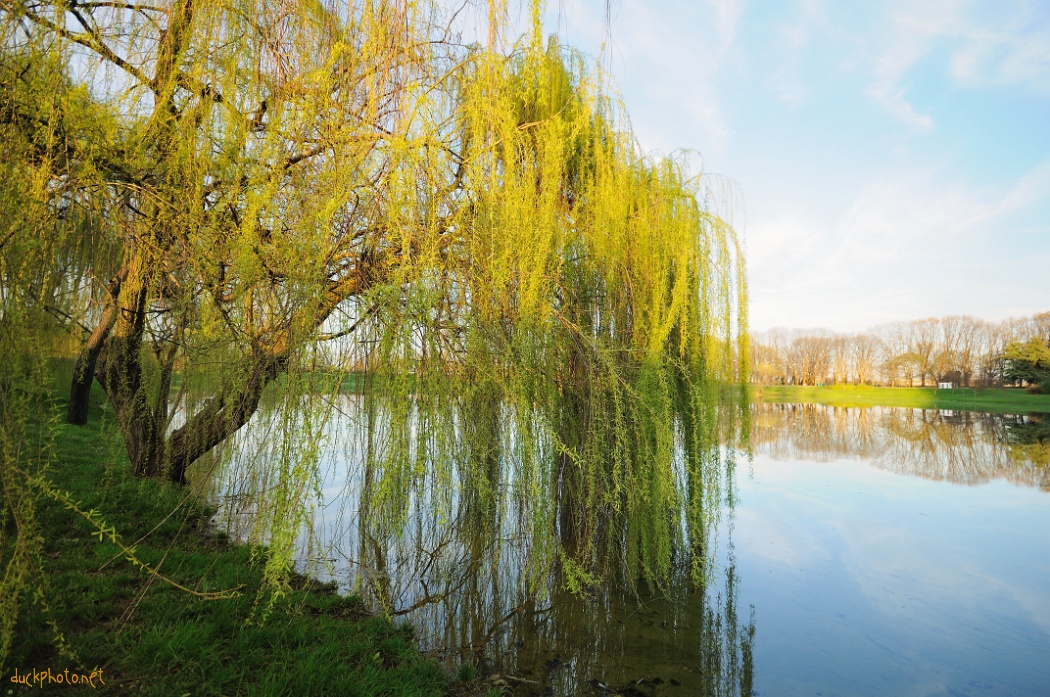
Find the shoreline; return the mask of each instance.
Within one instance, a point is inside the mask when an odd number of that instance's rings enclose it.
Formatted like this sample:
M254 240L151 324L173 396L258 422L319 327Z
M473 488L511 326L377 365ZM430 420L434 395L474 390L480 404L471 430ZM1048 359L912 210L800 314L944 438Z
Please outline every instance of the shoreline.
M54 436L54 455L46 474L52 485L118 535L122 544L134 550L135 557L188 590L181 590L128 561L120 547L59 501L40 496L36 503L37 530L43 539L42 562L46 603L35 602L31 592L22 598L13 640L3 663L3 680L20 695L12 676L76 673L105 675L102 685L60 685L67 694L226 695L346 694L361 695L483 695L487 686L479 679L464 681L420 652L412 626L373 613L358 596L340 596L333 586L293 572L284 596L273 600L262 592L263 564L259 549L233 541L212 523L212 508L186 488L132 476L116 426L105 418L94 397L88 426L56 425ZM208 595L235 590L231 597L210 600ZM63 402L54 401L46 408L62 414ZM10 555L14 534L8 536L3 556Z
M953 390L915 387L881 387L842 385L830 386L772 386L750 385L748 389L751 400L756 402L779 403L821 404L838 407L897 407L1015 414L1050 413L1050 394L1030 394L1019 388L958 388Z

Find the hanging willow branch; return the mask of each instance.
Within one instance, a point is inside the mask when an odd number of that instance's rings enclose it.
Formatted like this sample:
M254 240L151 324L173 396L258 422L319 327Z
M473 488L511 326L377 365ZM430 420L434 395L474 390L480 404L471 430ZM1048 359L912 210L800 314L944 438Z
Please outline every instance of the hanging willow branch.
M557 562L574 588L582 589L617 567L659 583L684 542L702 559L706 526L718 503L719 430L739 412L721 407L719 392L748 364L743 260L733 230L721 212L705 207L715 191L682 161L641 155L625 116L578 54L541 35L540 3L532 3L532 34L504 53L506 4L491 3L488 48L455 44L430 3L387 0L234 4L178 0L153 6L119 3L35 3L1 0L0 127L12 146L3 156L4 180L19 183L0 194L4 321L13 321L15 306L49 305L89 327L71 391L70 419L83 419L92 380L100 382L114 411L135 473L186 482L195 463L223 448L257 414L269 394L284 425L257 464L267 473L272 569L285 569L322 454L314 367L359 371L367 377L367 464L374 473L369 505L379 520L396 524L423 472L470 488L478 511L488 511L511 482L531 514L535 581ZM37 297L20 292L32 276ZM15 341L11 351L38 350Z

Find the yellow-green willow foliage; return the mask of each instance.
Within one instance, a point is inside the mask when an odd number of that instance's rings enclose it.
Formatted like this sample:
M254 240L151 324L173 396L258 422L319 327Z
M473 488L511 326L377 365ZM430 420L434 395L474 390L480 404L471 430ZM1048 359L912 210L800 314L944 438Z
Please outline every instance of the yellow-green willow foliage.
M3 169L27 182L4 195L5 254L39 236L50 250L16 256L28 271L4 269L4 322L24 312L62 317L80 342L69 419L80 421L92 377L104 387L136 473L185 481L188 466L217 451L258 411L266 389L284 417L261 461L275 584L290 559L320 454L318 384L309 374L319 361L366 374L370 516L397 525L414 490L431 483L460 488L476 519L501 517L501 490L511 487L531 525L534 581L556 566L577 590L618 569L659 582L678 558L701 574L706 531L721 496L719 433L737 418L737 406L723 407L718 393L747 365L743 261L732 228L707 206L717 191L677 160L643 157L618 106L577 54L539 36L539 3L533 3L533 34L506 55L453 43L439 7L407 0L162 2L153 5L1 1L0 52L4 66L47 64L64 86L53 103L23 100L5 111L3 124L27 144L2 154ZM38 356L44 345L13 337L22 355ZM4 67L13 83L27 90L32 73ZM490 38L501 34L502 3L493 3ZM19 295L33 273L42 276L34 296Z
M489 500L493 517L501 488L513 486L532 524L533 570L541 574L558 560L569 585L580 590L613 570L657 582L669 575L674 559L687 559L701 576L706 532L721 496L719 439L728 406L721 403L719 389L737 380L737 359L747 349L737 341L736 327L744 325L741 259L732 228L701 205L702 178L691 178L678 161L642 157L620 113L576 55L551 39L545 47L534 41L520 45L509 57L481 53L459 73L455 140L463 185L415 256L399 265L406 279L396 312L387 304L374 325L376 349L368 354L369 370L384 378L375 394L389 404L385 434L372 449L384 478L375 497L397 512L406 509L412 472L423 473L425 462L448 463L437 475L471 490L473 502ZM426 441L419 434L436 431L455 434L445 441ZM409 197L397 211L425 206ZM697 553L679 555L686 543ZM514 464L501 470L498 459Z
M106 114L92 104L85 90L72 87L51 56L31 53L20 56L3 55L0 61L0 143L4 144L0 165L0 309L0 489L0 560L0 663L8 653L21 607L35 602L42 607L55 630L58 650L69 656L61 632L49 610L48 571L37 519L38 502L43 495L39 485L47 470L55 423L49 412L46 388L52 381L49 358L65 348L47 311L46 300L69 289L63 287L65 269L83 267L83 260L94 252L83 243L84 219L65 207L52 205L61 181L79 166L73 154L106 124Z

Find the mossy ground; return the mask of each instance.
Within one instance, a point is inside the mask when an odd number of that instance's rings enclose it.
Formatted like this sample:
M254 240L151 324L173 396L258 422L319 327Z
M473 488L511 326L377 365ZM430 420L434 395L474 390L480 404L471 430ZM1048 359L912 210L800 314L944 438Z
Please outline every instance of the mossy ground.
M208 601L159 581L127 561L116 544L100 541L88 522L52 500L41 501L37 516L44 539L49 613L29 597L23 599L14 643L3 665L3 694L36 694L40 688L12 684L10 676L39 670L87 674L102 669L94 688L48 683L42 692L60 690L63 694L226 695L433 695L483 691L481 684L465 685L419 654L411 628L370 614L358 598L339 596L333 589L297 576L288 595L278 602L262 624L248 621L257 614L263 565L248 546L232 543L210 525L210 508L184 488L132 477L118 433L96 408L87 427L59 425L50 479L86 510L99 510L106 524L114 526L125 544L134 544L139 558L184 586L201 592L238 589L236 598ZM59 652L49 619L59 628L73 657Z
M752 400L774 403L814 403L845 407L870 407L875 406L943 409L1005 413L1050 412L1050 394L1029 394L1025 390L1014 388L996 388L980 389L964 388L949 390L930 388L895 388L843 385L818 387L804 386L752 386L751 391Z

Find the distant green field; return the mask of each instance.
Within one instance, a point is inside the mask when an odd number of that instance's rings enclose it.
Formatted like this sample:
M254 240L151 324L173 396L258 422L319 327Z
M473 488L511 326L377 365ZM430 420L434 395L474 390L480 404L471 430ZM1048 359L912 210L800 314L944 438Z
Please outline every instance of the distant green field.
M926 408L1008 413L1050 412L1050 394L1030 394L1021 389L1011 388L990 388L984 389L962 388L952 390L929 388L893 388L843 385L819 387L797 386L751 386L752 400L773 403L812 403L846 407L871 407L876 406Z

